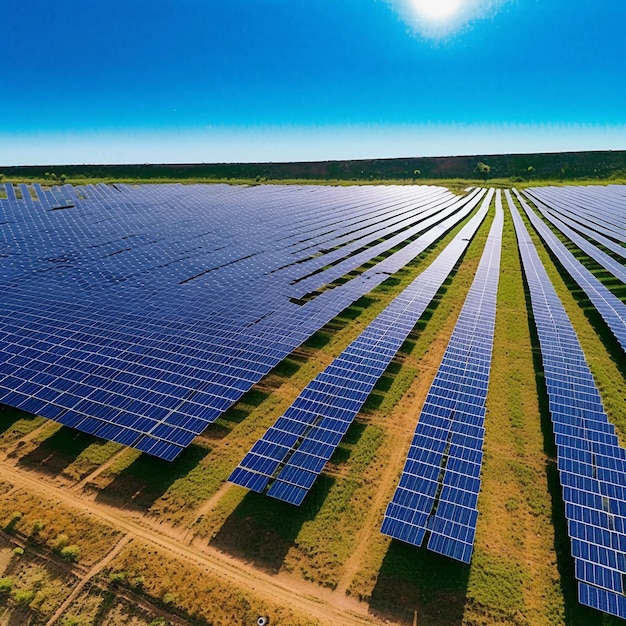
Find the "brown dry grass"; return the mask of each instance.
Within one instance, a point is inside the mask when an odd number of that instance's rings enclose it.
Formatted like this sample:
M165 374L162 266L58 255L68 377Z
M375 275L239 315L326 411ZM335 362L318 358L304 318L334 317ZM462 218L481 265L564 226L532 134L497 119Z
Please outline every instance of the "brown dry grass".
M232 626L232 624L254 624L259 615L271 615L271 624L281 624L293 626L312 626L319 622L298 615L287 607L260 599L248 590L240 589L217 577L209 570L178 559L167 553L135 539L115 560L107 574L130 582L141 575L143 592L153 598L159 599L166 606L173 608L178 607L193 619L214 626Z
M0 496L0 523L4 529L56 550L65 545L78 545L80 549L80 562L85 565L90 565L101 559L112 547L119 538L121 532L91 516L83 515L80 511L70 509L53 499L45 500L20 490Z

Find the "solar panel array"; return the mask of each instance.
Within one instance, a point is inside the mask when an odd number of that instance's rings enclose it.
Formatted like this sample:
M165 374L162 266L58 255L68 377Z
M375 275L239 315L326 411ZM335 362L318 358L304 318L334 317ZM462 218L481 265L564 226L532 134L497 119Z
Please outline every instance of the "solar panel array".
M533 196L555 208L560 214L568 217L576 223L588 229L593 239L599 232L614 241L626 243L626 199L623 193L623 186L607 185L586 187L582 186L551 188L533 188L529 190Z
M0 184L0 272L0 402L170 460L294 349L346 307L397 271L467 216L483 201L482 207L439 256L326 370L317 376L249 452L229 479L252 489L296 505L302 502L376 383L482 222L493 192L470 188L463 199L437 187L234 187L223 185L91 185L80 187ZM626 455L607 416L578 340L507 190L539 338L580 602L626 619ZM418 546L428 538L428 549L467 563L471 558L477 521L486 397L492 348L503 214L498 192L495 217L480 266L420 416L399 485L385 513L382 533ZM620 187L599 188L537 188L526 191L544 217L595 260L624 282L626 270L614 257L626 259L626 195ZM569 252L515 190L532 224L555 256L586 293L626 352L626 307Z
M386 510L381 530L386 535L420 547L427 536L430 550L467 563L471 560L478 516L477 503L479 492L487 392L493 345L503 223L501 196L499 190L496 199L496 213L478 269L439 368L424 403L398 486Z
M626 573L626 450L619 445L614 426L609 422L592 375L575 332L541 262L524 224L507 191L507 197L513 218L539 340L549 401L549 407L557 450L559 476L562 489L579 597L580 603L626 619L626 589L624 585Z
M606 287L586 268L577 260L523 199L518 192L514 190L530 221L541 237L569 274L583 290L613 334L622 348L626 353L626 305Z
M170 460L296 347L348 306L410 260L419 248L419 232L439 233L467 215L480 199L478 190L462 198L435 187L234 187L223 185L86 186L28 187L5 184L6 199L0 199L0 294L0 402ZM320 293L310 293L384 252L388 257L357 276Z
M599 244L622 258L626 258L626 248L618 242L624 241L624 235L620 236L620 232L615 226L595 224L585 217L576 214L575 207L570 206L576 199L569 197L569 190L565 188L547 188L528 189L523 192L534 201L540 201L545 205L550 213L556 216L563 222L589 239L592 239ZM602 204L595 211L595 216L603 213L606 205ZM626 206L623 210L626 212Z
M263 492L271 481L268 495L297 505L301 503L336 448L375 385L463 253L486 214L493 194L493 189L487 195L479 211L459 232L432 264L413 281L328 367L311 381L287 410L254 445L230 476L230 481L258 492ZM423 241L424 250L431 242Z
M548 207L527 193L526 195L533 200L539 212L552 224L589 256L605 269L626 284L626 267L621 263L600 249L584 237L571 228L550 211ZM626 249L616 246L622 249L623 253L626 253Z

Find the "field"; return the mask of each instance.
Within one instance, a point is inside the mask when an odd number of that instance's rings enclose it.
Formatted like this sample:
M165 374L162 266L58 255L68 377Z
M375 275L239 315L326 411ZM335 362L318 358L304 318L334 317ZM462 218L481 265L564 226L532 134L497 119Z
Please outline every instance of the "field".
M254 624L259 616L269 616L271 625L389 624L424 625L473 624L584 625L620 622L578 604L539 353L510 215L506 210L493 361L487 406L485 446L476 546L470 567L380 535L381 518L396 486L420 411L470 286L492 221L493 206L469 248L392 362L302 506L296 508L225 482L227 477L255 441L284 412L306 384L349 344L395 295L434 260L460 226L337 317L295 351L200 436L171 464L10 408L0 408L0 626L26 624L73 625ZM576 330L610 416L622 440L626 442L626 369L613 342L589 303L551 257L533 231L534 242ZM626 294L601 272L597 273L623 301ZM577 253L592 268L591 260Z

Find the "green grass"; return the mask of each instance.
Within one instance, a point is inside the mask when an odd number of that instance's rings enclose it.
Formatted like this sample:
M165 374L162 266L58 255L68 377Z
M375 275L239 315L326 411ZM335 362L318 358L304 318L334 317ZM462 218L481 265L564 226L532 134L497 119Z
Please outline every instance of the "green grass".
M626 175L618 175L606 178L593 178L534 179L517 176L498 178L428 178L362 179L354 178L349 180L341 179L311 179L307 178L263 179L258 181L256 177L244 178L197 177L192 176L184 178L168 177L149 178L97 177L68 176L64 182L52 181L40 176L23 176L11 177L11 182L15 184L24 183L28 184L39 183L44 187L65 184L70 184L78 186L93 185L100 183L111 184L119 183L132 185L149 184L223 184L253 186L261 184L284 185L323 185L332 186L375 185L433 185L447 188L454 193L462 195L467 187L524 188L529 187L550 186L626 184Z
M545 563L550 565L540 579L543 585L542 593L545 597L546 618L550 623L585 624L599 624L612 623L611 619L601 613L587 609L578 604L573 567L557 470L554 461L555 450L551 424L547 407L547 397L541 369L541 361L536 334L530 314L529 318L535 370L534 401L539 411L543 438L544 462L540 465L526 463L532 451L526 445L519 460L508 459L506 469L514 476L537 529L537 535L552 534L554 538L551 553L545 553ZM533 229L528 223L529 231L550 278L572 322L599 387L610 417L619 429L624 423L623 397L626 392L625 382L590 321L570 290ZM548 500L543 493L546 482L549 494ZM498 351L493 359L500 357L502 353ZM519 509L514 514L520 516Z
M27 435L46 422L43 418L36 417L14 408L4 406L0 408L0 447L7 448L16 441Z
M114 455L124 448L123 446L114 442L98 440L91 444L78 455L75 460L63 470L63 475L74 481L80 480L106 462Z
M552 498L545 470L546 460L537 395L531 339L524 312L526 307L517 249L511 222L507 217L503 239L502 275L498 297L494 357L488 402L483 479L478 506L480 510L474 556L470 567L454 564L422 549L414 549L397 542L373 537L368 554L350 589L351 593L371 600L371 606L382 615L411 620L413 611L417 611L419 624L468 623L560 624L564 621L565 613L553 537ZM409 350L410 359L424 358L446 327L447 320L462 303L467 283L460 289L458 283L472 278L471 274L464 279L462 265L428 323ZM468 263L482 252L480 238L475 249L468 251ZM486 236L486 225L480 235Z
M375 426L367 426L363 429L356 423L351 426L351 430L362 430L356 442L351 443L349 433L343 443L347 454L339 465L347 467L347 473L336 478L332 484L316 516L304 523L294 542L294 547L285 562L285 567L289 570L296 570L306 579L312 580L324 586L335 588L339 581L343 565L354 549L357 533L368 511L367 505L368 499L367 494L359 493L364 487L368 492L367 471L374 462L385 439L384 430Z
M54 550L59 545L79 545L82 554L81 563L89 566L104 556L119 538L120 534L118 530L92 516L87 516L76 510L65 506L58 502L37 497L20 490L20 491L0 495L0 527L7 529L12 533L23 537L36 544L40 544Z

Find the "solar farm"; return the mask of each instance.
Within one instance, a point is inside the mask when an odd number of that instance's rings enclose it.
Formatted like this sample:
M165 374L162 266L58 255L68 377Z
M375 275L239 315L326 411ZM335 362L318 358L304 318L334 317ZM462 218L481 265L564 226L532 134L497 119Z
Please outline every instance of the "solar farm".
M467 189L460 195L429 184L384 186L115 184L43 186L0 183L0 487L0 600L3 592L2 550L13 541L51 553L51 560L76 545L84 556L74 559L84 578L45 602L30 598L33 623L63 624L112 588L141 599L141 610L163 623L284 624L617 623L626 611L626 186Z

